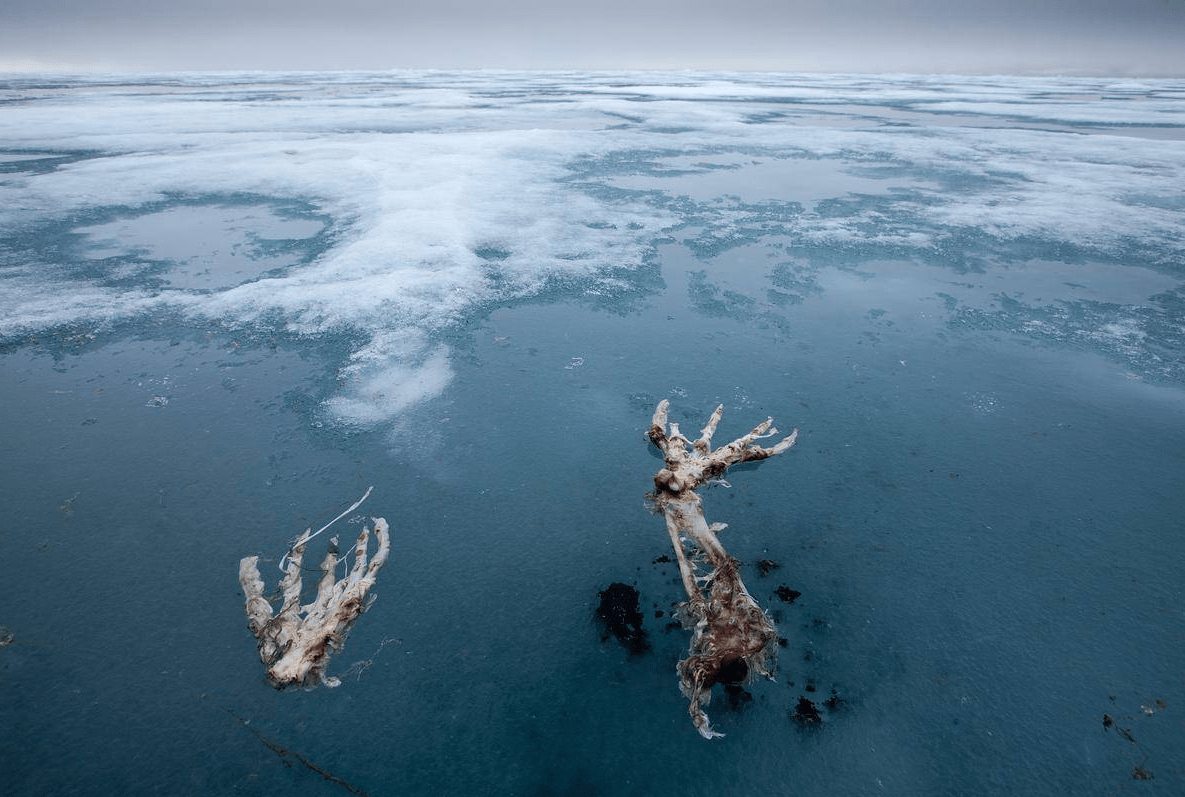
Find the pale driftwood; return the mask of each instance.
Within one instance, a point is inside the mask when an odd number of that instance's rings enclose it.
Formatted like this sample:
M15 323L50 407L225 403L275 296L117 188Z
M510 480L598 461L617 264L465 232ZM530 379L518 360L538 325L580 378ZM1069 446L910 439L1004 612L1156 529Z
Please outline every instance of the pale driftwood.
M685 626L694 628L688 657L677 664L681 690L689 700L689 713L698 732L707 739L723 735L713 730L703 708L709 703L713 684L746 682L759 675L772 677L776 651L777 632L769 618L747 591L739 575L738 562L728 554L716 536L726 524L707 524L697 488L720 477L732 464L765 459L789 449L796 441L798 429L768 449L755 442L778 434L770 418L730 444L711 450L711 440L724 408L719 405L694 443L680 433L677 423L668 423L668 401L662 400L657 407L647 436L663 453L666 465L655 475L655 504L662 510L688 599L680 608ZM697 566L703 560L710 569L705 575L698 574Z
M301 606L302 577L301 568L306 545L315 534L309 529L300 536L284 559L284 575L280 582L282 605L273 617L273 606L264 596L264 584L259 572L257 555L243 558L240 563L239 579L245 596L248 627L258 642L258 650L271 685L279 689L289 686L316 686L319 682L334 688L341 680L324 674L332 653L341 649L351 626L369 606L366 595L374 583L378 571L386 562L390 549L388 525L383 518L373 518L377 549L368 563L367 552L371 530L364 525L356 543L354 566L339 580L335 580L338 552L335 537L321 566L322 574L314 601Z

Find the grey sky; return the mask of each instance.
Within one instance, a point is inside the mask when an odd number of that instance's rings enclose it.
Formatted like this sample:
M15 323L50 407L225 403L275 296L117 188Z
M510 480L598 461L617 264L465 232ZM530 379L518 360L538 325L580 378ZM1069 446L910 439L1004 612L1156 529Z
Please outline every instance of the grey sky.
M750 70L1126 75L1185 76L1185 0L683 0L191 0L176 4L147 0L0 0L0 70L52 69L211 70L220 69L551 68L716 68Z

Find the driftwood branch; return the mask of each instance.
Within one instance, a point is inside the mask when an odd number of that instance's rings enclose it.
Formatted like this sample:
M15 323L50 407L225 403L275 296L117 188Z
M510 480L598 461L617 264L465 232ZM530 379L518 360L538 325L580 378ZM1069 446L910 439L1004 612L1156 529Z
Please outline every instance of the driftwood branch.
M677 423L668 423L668 402L664 400L657 405L647 436L664 453L664 467L655 475L655 504L662 510L688 599L680 608L685 626L694 629L688 657L678 663L681 691L689 700L689 713L698 732L707 739L723 735L712 729L705 710L714 684L747 682L759 675L771 678L776 655L777 632L769 618L748 593L740 577L737 562L727 553L716 534L726 527L725 523L707 524L697 488L720 478L733 463L764 460L795 445L797 429L768 449L756 442L778 434L769 418L746 435L713 451L712 438L724 410L719 405L694 443L681 434ZM707 565L707 572L700 575L700 564Z
M315 598L309 604L301 605L302 579L301 568L307 543L315 534L309 529L300 536L283 560L284 575L280 582L281 604L278 614L264 594L264 584L259 572L257 555L243 558L240 563L239 580L245 596L248 627L257 640L259 655L266 669L269 682L278 690L290 685L313 686L322 683L335 688L341 681L324 673L331 655L342 648L350 627L369 606L366 597L375 580L378 571L386 562L390 549L388 525L383 518L373 518L377 549L369 562L367 552L371 530L364 525L354 547L354 564L341 580L335 580L339 554L336 537L332 538L330 547L320 568L322 573Z

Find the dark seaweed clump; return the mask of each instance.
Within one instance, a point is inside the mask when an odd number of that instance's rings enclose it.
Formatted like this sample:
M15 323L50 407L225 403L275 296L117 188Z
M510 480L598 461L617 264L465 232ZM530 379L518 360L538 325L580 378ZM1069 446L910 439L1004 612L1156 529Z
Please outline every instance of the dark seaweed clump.
M824 708L828 715L833 715L846 709L848 705L847 701L838 694L837 690L833 688L830 692L830 696L818 703L801 694L797 703L790 713L790 717L800 728L807 729L820 728L825 722L824 712L820 708ZM816 687L809 681L804 689L809 693L815 692Z
M804 696L800 696L798 703L791 713L792 719L800 725L804 727L812 727L821 724L822 718L817 706L811 700Z
M646 632L642 627L643 615L639 608L639 593L635 587L615 581L606 589L598 593L600 600L596 613L597 619L602 628L601 640L606 641L611 635L633 655L639 655L648 651L651 647Z
M803 594L799 591L791 589L784 585L781 585L773 592L778 598L787 603L792 603Z

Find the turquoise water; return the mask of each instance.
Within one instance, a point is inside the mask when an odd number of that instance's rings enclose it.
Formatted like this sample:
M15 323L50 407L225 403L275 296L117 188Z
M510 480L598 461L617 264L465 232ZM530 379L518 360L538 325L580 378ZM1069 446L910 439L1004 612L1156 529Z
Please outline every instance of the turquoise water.
M1185 162L1180 82L820 76L487 74L241 75L6 81L0 110L0 401L2 472L0 711L5 794L829 794L1178 794L1185 781L1181 516L1185 516L1185 279L1179 187ZM725 738L705 742L689 723L674 669L690 638L669 616L681 590L662 520L644 502L660 460L643 435L662 398L686 432L698 429L719 402L726 406L717 441L726 443L768 416L800 441L781 457L737 468L704 495L706 513L784 638L777 679L715 694L708 713ZM236 579L239 558L257 553L269 588L289 539L332 518L374 484L363 511L390 521L394 547L366 612L329 668L342 687L276 692L265 683ZM598 593L617 581L637 587L651 650L633 657L595 622Z

